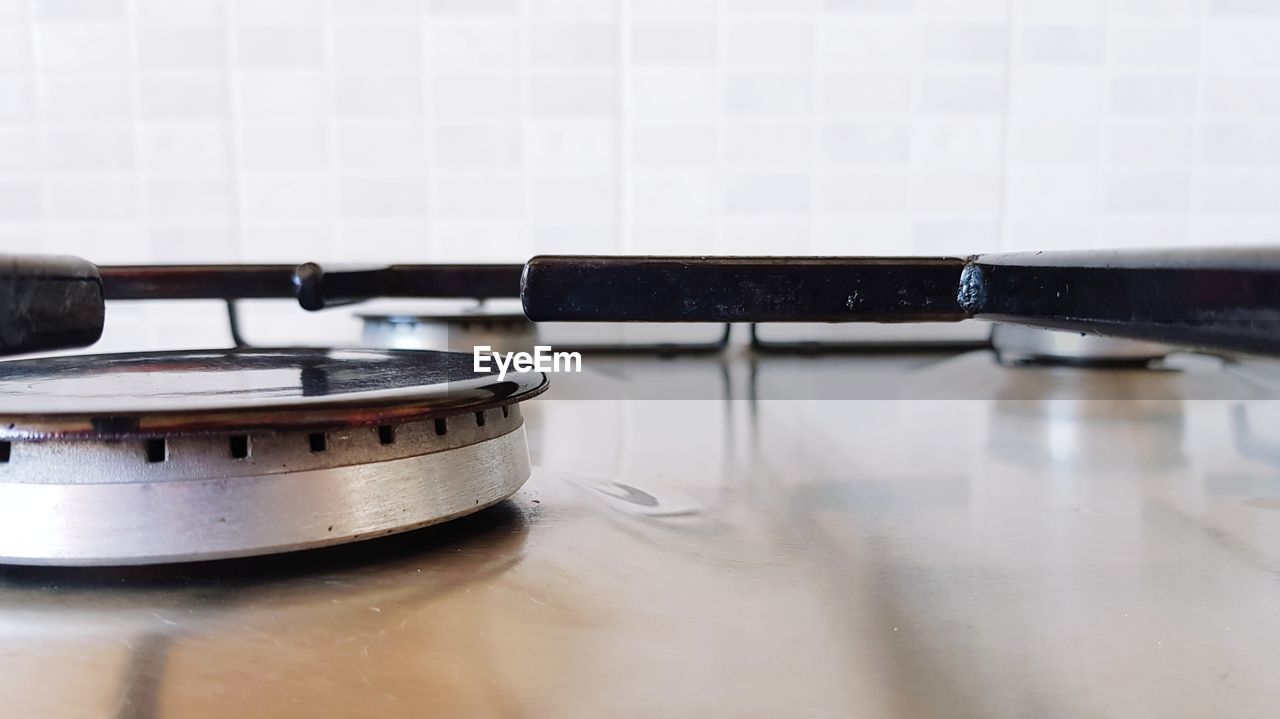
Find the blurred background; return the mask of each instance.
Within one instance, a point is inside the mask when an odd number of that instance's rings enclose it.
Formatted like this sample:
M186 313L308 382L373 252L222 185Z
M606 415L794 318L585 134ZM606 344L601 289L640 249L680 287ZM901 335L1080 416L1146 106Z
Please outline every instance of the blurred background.
M1280 1L1263 0L0 0L0 252L67 252L101 263L522 261L534 253L925 254L1004 250L1265 243L1280 237Z

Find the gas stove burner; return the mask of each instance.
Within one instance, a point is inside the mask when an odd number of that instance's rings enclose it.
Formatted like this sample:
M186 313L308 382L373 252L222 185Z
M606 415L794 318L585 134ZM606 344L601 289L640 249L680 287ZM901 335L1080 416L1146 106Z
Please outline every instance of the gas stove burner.
M1169 346L1138 340L1042 329L1033 327L997 324L992 327L990 335L992 346L999 361L1007 365L1063 365L1079 367L1114 367L1121 366L1144 367L1156 360L1161 359L1174 350Z
M0 363L0 563L63 565L121 565L189 561L273 553L347 542L409 530L468 514L508 498L527 480L530 468L519 402L541 393L548 383L541 373L508 373L504 379L473 372L471 355L436 352L299 349L239 349L44 358Z
M506 312L486 307L476 307L463 312L429 313L419 310L364 312L358 314L363 323L362 345L395 349L428 349L470 352L477 346L487 346L498 352L531 351L538 342L536 325L518 311Z

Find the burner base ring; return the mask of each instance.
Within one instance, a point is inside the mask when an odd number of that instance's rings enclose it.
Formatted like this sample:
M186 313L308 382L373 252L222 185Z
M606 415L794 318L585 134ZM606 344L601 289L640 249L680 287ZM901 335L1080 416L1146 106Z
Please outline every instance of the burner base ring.
M531 473L523 423L513 414L516 426L504 434L440 451L382 461L274 474L146 482L68 483L0 482L0 563L78 566L136 565L196 561L278 553L357 541L424 527L475 512L509 497L525 483Z

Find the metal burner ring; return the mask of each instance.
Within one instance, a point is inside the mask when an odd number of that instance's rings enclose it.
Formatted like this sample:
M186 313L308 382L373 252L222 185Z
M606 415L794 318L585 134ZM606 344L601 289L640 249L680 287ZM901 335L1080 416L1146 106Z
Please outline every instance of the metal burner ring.
M201 560L274 553L354 541L443 522L495 504L515 492L531 474L525 434L518 406L511 404L465 414L393 425L345 428L326 432L263 431L234 434L185 435L112 441L56 440L6 443L7 461L0 463L0 562L22 564L101 565L144 564ZM95 466L92 474L75 470Z

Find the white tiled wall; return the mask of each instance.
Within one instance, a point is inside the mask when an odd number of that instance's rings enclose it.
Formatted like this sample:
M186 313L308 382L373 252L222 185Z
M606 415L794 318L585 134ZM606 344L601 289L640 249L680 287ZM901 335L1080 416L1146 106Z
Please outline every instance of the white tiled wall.
M1280 238L1280 0L0 0L0 251L68 251L100 262L520 260L536 252L803 253L955 253L995 249L1273 242Z

